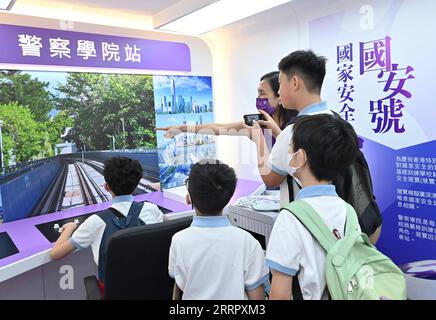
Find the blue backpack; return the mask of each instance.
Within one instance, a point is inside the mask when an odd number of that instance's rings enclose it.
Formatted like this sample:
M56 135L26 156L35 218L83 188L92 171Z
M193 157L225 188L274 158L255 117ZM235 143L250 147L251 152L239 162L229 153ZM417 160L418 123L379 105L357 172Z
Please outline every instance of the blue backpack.
M120 230L132 227L144 225L146 224L139 218L139 216L143 207L144 203L133 202L130 208L127 217L123 215L114 208L110 208L101 212L97 214L105 223L106 225L102 238L100 245L99 252L98 272L99 280L104 283L105 281L105 266L107 249L108 243L113 233Z

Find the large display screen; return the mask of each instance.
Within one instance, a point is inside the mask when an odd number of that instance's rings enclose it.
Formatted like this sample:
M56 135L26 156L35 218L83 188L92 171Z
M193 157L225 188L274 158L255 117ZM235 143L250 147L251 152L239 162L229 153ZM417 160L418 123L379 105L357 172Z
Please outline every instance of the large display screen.
M126 156L140 161L145 173L133 195L158 191L162 188L169 188L181 185L189 172L190 164L197 159L215 155L213 139L207 136L184 134L166 140L161 131L156 137L156 121L159 126L189 123L205 123L213 121L213 107L211 77L159 76L132 74L1 70L0 75L1 172L0 179L0 214L5 222L110 201L111 197L104 187L103 167L106 160L115 156Z

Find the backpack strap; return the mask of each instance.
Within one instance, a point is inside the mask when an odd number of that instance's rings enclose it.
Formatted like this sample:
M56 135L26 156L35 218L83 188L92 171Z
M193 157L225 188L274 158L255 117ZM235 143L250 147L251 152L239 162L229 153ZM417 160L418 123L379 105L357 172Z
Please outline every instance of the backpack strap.
M292 175L291 177L288 173L287 178L288 189L289 197L289 202L295 201L294 200L294 195L293 180Z
M112 214L118 218L118 219L122 219L126 217L120 212L114 208L113 207L109 207L108 210L110 210Z
M115 231L126 228L132 225L144 225L145 223L138 218L142 210L144 203L133 202L126 217L116 209L111 207L97 214L105 223L106 225L101 241L99 249L99 253L98 270L99 278L104 284L105 280L105 267L106 253L107 247L110 237Z
M297 200L287 205L283 208L291 212L305 227L312 235L323 248L327 252L335 244L336 240L331 232L327 226L315 210L308 204L302 200ZM299 273L298 271L297 273L293 278L292 286L292 290L293 300L304 300L301 288L298 277Z
M345 202L346 208L346 219L345 232L345 236L348 236L360 231L359 223L358 219L357 214L354 209L351 205Z
M113 219L113 222L118 228L123 229L132 225L145 224L139 218L139 216L141 212L144 205L144 203L134 202L132 202L128 213L125 219Z
M303 294L301 288L299 281L299 275L300 271L298 271L292 280L292 299L295 300L300 301L304 300Z
M289 202L293 202L295 197L294 192L294 178L290 175L288 174L286 178L287 179L288 189L289 198ZM297 116L296 116L292 118L284 127L294 124L297 118Z
M130 216L135 220L139 219L139 216L141 212L144 205L144 202L137 202L133 201L131 206L130 208L127 216Z
M336 241L336 240L325 223L315 210L308 204L302 200L297 200L287 205L283 208L291 212L303 225L305 227L324 249L327 252L332 248Z
M125 217L115 209L110 207L110 208L96 214L105 222L105 227L100 244L99 250L98 273L98 277L101 282L105 283L104 274L105 267L104 264L106 259L105 254L106 247L106 243L108 236L108 227L112 222L114 220L121 219Z

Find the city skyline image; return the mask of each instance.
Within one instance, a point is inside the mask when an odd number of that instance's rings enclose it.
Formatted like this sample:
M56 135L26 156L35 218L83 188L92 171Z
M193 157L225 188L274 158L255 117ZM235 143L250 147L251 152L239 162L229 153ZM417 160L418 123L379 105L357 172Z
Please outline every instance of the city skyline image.
M154 76L153 79L156 120L156 127L163 127L185 125L200 125L214 122L212 89L211 82L211 77L183 76ZM164 131L157 131L157 142L159 158L160 183L162 189L168 189L183 185L189 174L190 166L200 160L206 158L212 158L216 156L214 136L191 133L183 133L169 139L164 137Z
M176 76L153 76L153 82L155 90L155 110L157 114L185 114L194 113L213 112L213 103L211 81L211 77L198 77Z

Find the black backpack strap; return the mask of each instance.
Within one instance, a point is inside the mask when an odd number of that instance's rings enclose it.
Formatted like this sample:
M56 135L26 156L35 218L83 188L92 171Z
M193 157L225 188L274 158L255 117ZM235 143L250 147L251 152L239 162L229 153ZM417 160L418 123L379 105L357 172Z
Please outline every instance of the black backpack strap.
M293 277L292 282L292 292L293 300L300 300L298 301L304 300L298 277L299 273L299 272ZM326 289L328 296L328 300L331 300L331 296L329 293L328 289L326 287ZM325 294L321 295L324 296L324 295Z
M132 226L144 225L145 224L141 219L140 221L139 216L142 210L144 203L132 202L129 211L127 215L121 219L117 219L113 218L112 221L115 226L119 229L124 229L129 227Z
M293 300L304 300L301 289L298 276L299 274L299 270L296 275L292 278L292 292Z
M105 282L105 264L107 247L110 237L115 231L123 229L131 226L144 225L145 223L138 218L142 210L144 203L133 202L126 217L116 209L111 207L97 214L105 223L106 225L101 241L99 250L98 273L100 281Z
M115 209L111 207L98 213L97 214L105 223L106 225L111 222L114 217L114 216L120 219L125 217L125 216Z
M138 223L142 225L145 224L142 220L139 219L139 216L141 212L144 205L144 202L132 202L131 206L128 213L127 217L131 217L131 221L130 221L129 225L133 223L135 225L139 224Z
M294 180L292 176L288 174L286 178L287 179L289 198L289 202L295 201L294 200L295 194L294 196L293 180ZM290 125L295 123L296 119L297 119L298 113L296 113L296 115L288 122L286 126Z
M104 282L104 269L106 245L107 238L111 228L107 227L111 225L114 218L115 217L123 218L125 217L114 208L109 208L96 214L104 221L106 226L102 237L99 249L98 272L98 277L100 281Z
M288 189L289 197L289 202L295 201L294 200L294 192L293 183L293 179L288 173L287 178Z
M107 209L110 210L112 214L116 216L118 219L122 219L126 217L125 216L117 210L115 208L111 207Z

